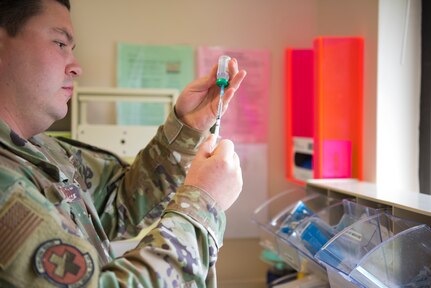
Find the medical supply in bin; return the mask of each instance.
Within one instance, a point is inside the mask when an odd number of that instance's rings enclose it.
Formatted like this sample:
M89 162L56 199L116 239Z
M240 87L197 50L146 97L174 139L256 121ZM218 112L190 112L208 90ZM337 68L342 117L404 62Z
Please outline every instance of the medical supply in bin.
M320 194L305 190L304 187L300 186L292 185L292 187L285 191L269 199L256 208L253 214L252 220L258 227L260 241L260 245L265 248L273 251L279 253L279 245L280 235L288 235L281 232L281 227L288 225L288 219L297 206L299 201L303 203L311 210L313 214L339 201ZM296 262L294 260L290 262Z
M288 234L279 232L277 242L277 246L280 257L297 270L304 273L313 273L326 278L327 272L324 265L318 262L315 258L315 254L322 249L326 243L346 227L365 217L365 218L380 212L380 210L361 205L351 200L345 199L341 200L336 200L334 204L323 207L312 215L301 220L293 231Z
M305 248L314 256L329 240L331 238L335 235L334 230L328 225L322 221L320 221L317 219L312 219L318 221L310 221L305 227L301 234L301 238L303 242Z
M280 230L282 233L287 234L291 234L293 230L294 230L301 220L302 220L313 215L314 213L303 201L299 201L287 217L282 226Z
M290 266L300 272L300 266L298 250L293 244L286 240L290 235L282 232L281 227L288 227L292 218L292 214L299 218L304 218L293 225L300 223L311 216L306 216L307 214L312 215L331 206L335 203L339 203L340 200L310 191L306 191L303 187L294 185L292 188L271 198L256 209L253 216L253 220L259 227L260 245L275 252Z
M349 200L343 199L343 200L320 211L311 217L307 218L300 223L294 233L288 239L301 249L306 249L305 253L309 253L312 257L335 235L346 227L365 217L376 214L376 210L356 203Z

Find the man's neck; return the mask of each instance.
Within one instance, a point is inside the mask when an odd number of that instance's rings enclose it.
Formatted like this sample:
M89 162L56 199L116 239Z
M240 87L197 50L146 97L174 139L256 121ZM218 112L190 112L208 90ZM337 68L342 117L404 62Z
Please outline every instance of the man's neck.
M0 119L6 123L10 128L13 132L14 132L20 137L24 139L27 139L35 135L24 129L22 129L24 125L21 125L16 121L17 117L15 117L6 109L1 109L0 107Z

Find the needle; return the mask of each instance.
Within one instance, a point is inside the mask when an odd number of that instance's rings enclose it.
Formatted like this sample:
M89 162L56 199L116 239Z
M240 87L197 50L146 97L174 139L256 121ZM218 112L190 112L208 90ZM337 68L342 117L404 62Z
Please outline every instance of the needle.
M221 123L222 112L223 100L222 100L224 93L224 85L221 85L221 88L220 93L218 106L217 115L214 132L214 134L218 140L219 136Z

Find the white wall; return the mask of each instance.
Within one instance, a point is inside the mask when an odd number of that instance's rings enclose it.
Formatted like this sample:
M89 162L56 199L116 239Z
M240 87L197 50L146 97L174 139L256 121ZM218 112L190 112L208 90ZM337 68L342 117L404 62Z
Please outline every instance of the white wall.
M379 0L378 51L377 134L376 184L394 189L419 192L419 127L420 81L421 41L420 37L421 29L421 0Z

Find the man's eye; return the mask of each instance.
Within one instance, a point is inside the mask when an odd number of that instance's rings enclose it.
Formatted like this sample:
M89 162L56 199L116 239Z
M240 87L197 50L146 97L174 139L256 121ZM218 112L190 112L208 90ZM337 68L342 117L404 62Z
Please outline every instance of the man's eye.
M66 44L60 41L55 41L55 44L59 46L60 48L64 48L66 45Z

